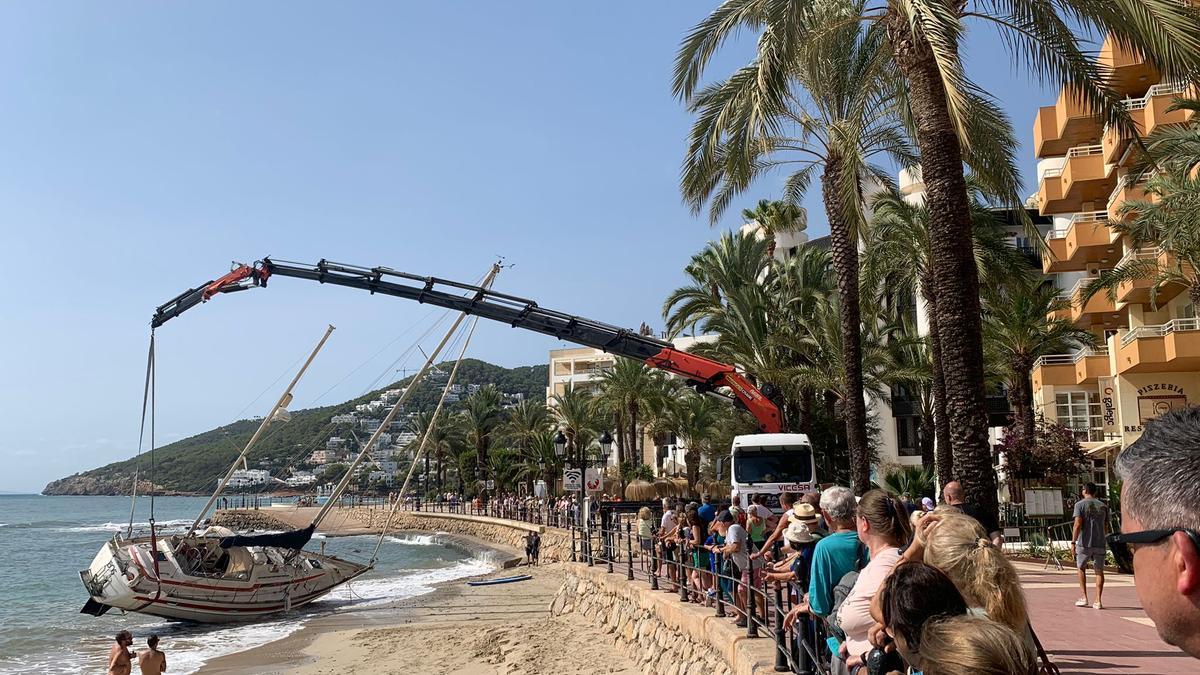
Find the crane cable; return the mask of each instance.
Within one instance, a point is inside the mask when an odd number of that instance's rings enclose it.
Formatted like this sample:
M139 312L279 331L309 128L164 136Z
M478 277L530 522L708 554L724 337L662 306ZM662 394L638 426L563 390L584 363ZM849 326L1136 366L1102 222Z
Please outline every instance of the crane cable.
M381 545L388 532L393 517L407 490L414 473L426 448L427 443L436 426L438 417L442 409L448 393L454 382L458 370L479 321L480 317L476 316L467 334L437 405L423 435L421 443L413 457L407 475L394 503L388 513L369 563L372 567L377 559Z
M144 386L141 420L139 431L138 453L135 462L135 468L131 496L131 507L126 538L132 538L133 525L136 506L138 485L141 463L141 458L145 432L147 411L150 394L151 375L154 362L154 330L152 327L150 339Z

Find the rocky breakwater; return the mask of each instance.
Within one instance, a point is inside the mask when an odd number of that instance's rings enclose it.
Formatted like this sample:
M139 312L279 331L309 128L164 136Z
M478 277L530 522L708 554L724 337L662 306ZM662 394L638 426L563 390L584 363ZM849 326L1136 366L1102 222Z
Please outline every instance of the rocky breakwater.
M571 613L582 615L614 638L626 656L635 661L645 674L670 675L745 675L774 672L774 643L770 638L750 639L745 637L744 629L735 629L728 620L715 617L712 609L679 602L677 594L651 591L646 583L628 581L621 574L606 574L601 566L589 568L581 564L570 564L563 584L551 604L551 614L555 616Z
M401 511L394 514L389 527L390 531L411 530L430 532L442 532L463 535L518 551L524 551L526 537L531 531L539 532L541 540L541 561L566 561L571 559L572 536L568 530L485 516L427 512ZM374 529L382 528L387 518L387 510L354 507L350 515L367 527Z
M132 487L132 476L120 474L97 476L77 474L50 482L42 491L43 495L52 496L56 495L79 496L122 496L129 495ZM148 494L152 491L159 495L178 495L183 493L167 490L160 485L156 485L141 479L138 485L138 494Z
M225 527L235 531L285 531L293 529L291 525L265 512L254 510L219 510L212 517L210 524Z

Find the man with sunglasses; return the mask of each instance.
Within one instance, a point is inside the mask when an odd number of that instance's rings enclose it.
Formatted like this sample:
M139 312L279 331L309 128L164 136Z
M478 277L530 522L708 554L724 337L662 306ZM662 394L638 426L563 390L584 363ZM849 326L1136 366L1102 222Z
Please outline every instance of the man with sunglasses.
M1132 566L1139 599L1163 640L1200 660L1200 407L1169 413L1147 424L1141 438L1123 451L1117 458L1116 471L1124 481L1121 493L1122 531L1108 536L1109 546L1123 567Z

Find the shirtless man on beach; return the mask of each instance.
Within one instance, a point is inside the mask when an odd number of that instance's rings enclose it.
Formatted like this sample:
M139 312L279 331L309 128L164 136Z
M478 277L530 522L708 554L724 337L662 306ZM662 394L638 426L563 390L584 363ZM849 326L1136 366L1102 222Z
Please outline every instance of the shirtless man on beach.
M165 653L157 649L159 638L157 635L151 635L147 640L148 649L141 651L138 655L138 664L142 675L159 675L167 670Z
M110 650L107 673L110 675L131 675L131 658L132 654L129 650L133 643L133 639L131 633L123 630L118 633L115 638L115 643Z

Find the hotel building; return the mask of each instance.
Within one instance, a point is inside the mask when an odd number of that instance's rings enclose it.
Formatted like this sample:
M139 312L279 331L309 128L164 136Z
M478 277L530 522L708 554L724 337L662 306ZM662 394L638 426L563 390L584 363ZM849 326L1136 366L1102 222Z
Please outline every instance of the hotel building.
M1050 254L1043 257L1043 269L1054 281L1071 306L1058 314L1095 334L1098 347L1040 358L1032 373L1035 406L1046 418L1072 428L1093 461L1095 483L1108 484L1110 461L1121 448L1138 439L1145 423L1167 411L1200 402L1200 330L1195 311L1181 285L1165 287L1152 299L1150 281L1129 282L1116 288L1115 299L1102 292L1083 302L1081 290L1101 272L1136 261L1152 260L1164 265L1175 265L1171 251L1154 246L1136 248L1113 227L1126 200L1144 198L1142 187L1130 178L1130 167L1139 153L1133 136L1108 126L1088 112L1088 107L1064 88L1054 105L1039 108L1033 131L1039 183L1036 199L1039 212L1054 219L1045 241ZM1165 81L1138 53L1125 49L1110 37L1103 45L1099 58L1111 73L1141 136L1165 126L1190 122L1190 111L1167 112L1175 98L1197 96L1197 86Z

